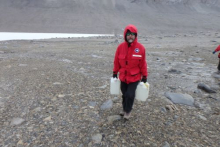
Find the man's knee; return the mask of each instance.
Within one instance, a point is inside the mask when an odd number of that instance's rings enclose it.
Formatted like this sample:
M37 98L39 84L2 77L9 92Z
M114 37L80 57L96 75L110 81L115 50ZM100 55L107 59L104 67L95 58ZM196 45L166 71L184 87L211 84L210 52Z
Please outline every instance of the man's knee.
M126 94L126 98L129 99L134 99L135 95L135 94L128 92Z

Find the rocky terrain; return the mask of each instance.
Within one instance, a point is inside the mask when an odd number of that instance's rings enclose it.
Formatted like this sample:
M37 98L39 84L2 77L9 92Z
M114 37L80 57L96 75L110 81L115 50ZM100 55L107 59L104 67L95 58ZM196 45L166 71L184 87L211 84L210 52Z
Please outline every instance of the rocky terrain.
M220 43L220 0L95 0L85 1L67 0L63 1L53 0L0 0L0 32L26 32L57 33L92 33L115 34L115 37L100 37L35 40L22 40L0 41L0 146L7 147L19 146L42 147L73 147L186 147L220 147L220 74L217 70L218 61L217 52L214 56L212 52ZM149 75L148 80L150 87L149 97L145 103L135 100L131 119L126 121L118 115L121 110L121 95L110 95L110 80L112 73L114 53L119 43L123 41L122 35L124 27L129 24L135 24L139 30L138 39L146 48Z
M46 146L74 146L78 147L93 146L126 147L154 147L204 147L208 146L216 147L220 146L219 137L220 132L219 128L220 122L220 90L219 85L220 75L217 71L218 57L211 53L219 43L220 33L204 32L197 33L193 32L189 34L176 34L165 36L166 35L139 36L139 41L146 47L149 76L150 90L149 97L146 102L141 102L135 101L131 119L126 121L118 115L121 110L121 95L118 96L110 95L109 83L112 72L114 53L118 44L124 40L120 37L72 38L64 39L15 41L4 41L0 42L0 75L1 79L0 86L0 146L31 146L35 147Z

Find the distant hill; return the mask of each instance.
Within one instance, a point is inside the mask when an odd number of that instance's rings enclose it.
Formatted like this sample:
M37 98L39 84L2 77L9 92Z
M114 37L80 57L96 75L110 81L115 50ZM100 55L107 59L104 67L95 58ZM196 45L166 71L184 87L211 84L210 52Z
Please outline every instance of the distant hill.
M220 31L220 0L88 0L66 0L62 1L58 0L0 0L0 32L42 32L65 33L114 33L119 34L127 24L135 24L142 34L159 33L168 33L208 31Z

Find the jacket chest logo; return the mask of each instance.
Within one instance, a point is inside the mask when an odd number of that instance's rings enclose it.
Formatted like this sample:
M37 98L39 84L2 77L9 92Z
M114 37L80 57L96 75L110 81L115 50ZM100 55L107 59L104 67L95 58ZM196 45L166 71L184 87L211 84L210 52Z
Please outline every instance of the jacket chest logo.
M142 55L134 55L134 54L131 56L136 57L142 57Z
M134 52L135 50L135 53L139 53L140 49L139 51L139 48L135 48Z

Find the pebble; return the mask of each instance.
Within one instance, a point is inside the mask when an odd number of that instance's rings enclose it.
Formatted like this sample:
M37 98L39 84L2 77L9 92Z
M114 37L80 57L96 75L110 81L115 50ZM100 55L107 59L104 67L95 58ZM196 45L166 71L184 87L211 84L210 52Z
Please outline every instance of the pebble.
M198 115L200 119L204 120L205 122L207 119L207 118L201 115Z
M22 124L25 120L21 118L13 118L10 124L11 125L18 125Z
M17 146L22 145L24 144L22 140L19 140L17 144Z
M114 103L120 100L118 97L114 97L112 100Z
M51 116L47 117L42 121L51 121L52 117L51 119Z
M201 109L205 112L207 113L211 111L212 110L209 104L204 104L199 102L195 102L195 106L199 108L200 109Z
M170 147L170 145L166 140L164 144L162 147Z
M59 93L58 98L62 98L66 96L62 94L60 94Z
M113 123L114 121L122 119L121 118L121 116L119 115L112 115L114 116L109 116L107 119L109 124Z
M211 87L203 83L199 83L198 86L199 89L203 90L208 93L216 93L216 91L214 91L214 90L210 88Z
M168 111L163 107L162 106L161 111L162 113L166 113Z
M54 85L59 85L63 84L59 82L55 82L55 83L52 84Z
M94 143L101 143L102 139L102 134L94 134L96 135L92 136L92 139Z
M103 89L107 87L107 85L104 85L97 88Z
M101 106L101 110L111 109L113 106L113 101L112 100L108 100L104 102Z
M26 64L19 64L20 67L24 67L28 65Z
M167 71L170 73L179 74L181 74L181 71L175 69L171 69Z
M91 101L88 103L88 107L89 106L95 107L97 103L98 102Z

